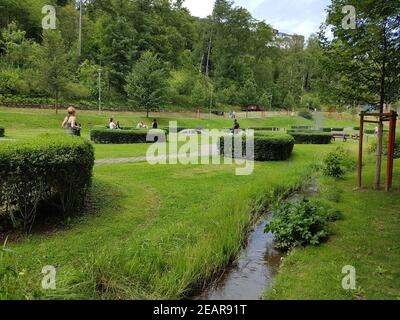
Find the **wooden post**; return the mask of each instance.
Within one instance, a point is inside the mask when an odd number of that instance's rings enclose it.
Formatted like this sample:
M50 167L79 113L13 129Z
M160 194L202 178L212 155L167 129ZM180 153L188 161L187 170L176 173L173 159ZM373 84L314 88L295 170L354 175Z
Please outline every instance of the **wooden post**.
M386 190L388 192L390 191L392 187L393 175L394 153L395 141L396 129L397 113L393 111L392 111L390 115L389 135L388 150L387 169Z
M363 154L363 149L364 129L364 122L365 112L361 112L360 116L359 141L359 148L358 167L358 185L359 189L362 189L362 174Z
M376 169L375 182L375 186L376 190L380 190L381 184L381 179L382 163L383 143L384 127L382 119L382 113L379 117L379 122L377 142L376 159Z

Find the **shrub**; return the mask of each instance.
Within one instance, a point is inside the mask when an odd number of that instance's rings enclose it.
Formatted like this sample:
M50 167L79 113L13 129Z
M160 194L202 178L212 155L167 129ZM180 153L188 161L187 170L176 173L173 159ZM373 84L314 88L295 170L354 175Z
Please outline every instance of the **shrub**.
M394 158L399 160L400 156L400 135L397 135L396 138L394 154ZM386 157L388 154L388 136L386 135L384 135L383 144L383 153ZM375 139L370 145L369 150L371 153L375 153L377 148L377 142Z
M331 143L332 137L333 136L329 133L319 132L293 132L289 131L288 133L295 139L295 143L298 144L327 144Z
M255 131L281 131L284 129L273 127L260 127L258 128L248 128Z
M293 150L294 144L294 139L289 135L282 133L272 133L264 132L260 131L255 133L254 140L254 161L281 161L286 160L290 157ZM246 153L246 145L247 135L235 135L233 136L225 136L221 137L220 142L220 147L221 153L224 153L224 144L226 138L232 139L232 150L227 150L229 154L235 155L234 145L235 139L239 139L242 144L242 149L243 153L238 157L244 156ZM248 156L247 156L247 158L253 158Z
M178 133L184 130L191 129L191 128L178 127L176 128ZM162 129L162 131L163 129L168 136L170 132L170 128L168 127L166 127Z
M95 127L90 131L91 140L96 143L103 144L122 144L145 143L154 142L156 141L161 142L165 142L165 131L161 130L151 130L152 134L148 134L150 130L144 129L131 129L115 130L111 130L105 127Z
M303 132L308 130L312 130L312 127L310 126L292 126L291 125L290 130L294 131L298 131Z
M328 229L328 221L335 221L340 218L340 213L323 205L319 202L302 199L301 201L295 202L281 202L275 205L273 209L273 219L266 227L265 232L273 232L275 239L275 246L280 249L287 250L297 246L318 245L327 238L329 234Z
M300 111L298 114L298 116L302 117L308 120L313 120L313 118L312 114L308 111Z
M375 129L365 129L364 132L366 134L375 135ZM384 133L388 133L390 131L386 130L383 130Z
M94 160L93 146L88 142L78 137L66 136L50 136L46 135L36 139L17 142L8 142L0 144L0 214L10 219L15 227L22 221L25 230L29 230L33 224L37 213L44 213L48 214L54 212L66 214L75 213L82 209L87 191L90 185Z
M4 137L5 133L5 129L2 127L0 127L0 137Z
M324 159L323 172L324 175L336 178L341 178L347 172L354 169L356 164L355 160L351 156L350 152L339 146L335 151L329 153Z

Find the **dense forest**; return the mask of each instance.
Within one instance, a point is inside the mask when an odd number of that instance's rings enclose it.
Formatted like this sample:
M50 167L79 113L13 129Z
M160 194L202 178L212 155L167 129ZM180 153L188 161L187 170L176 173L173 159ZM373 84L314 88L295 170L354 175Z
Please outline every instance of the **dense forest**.
M333 108L354 110L356 105L364 103L396 103L399 98L399 49L400 1L346 1L355 5L362 19L357 20L357 30L344 30L340 28L343 17L341 6L347 4L340 0L333 0L331 6L327 8L328 20L316 34L307 39L299 35L284 35L264 21L258 21L245 9L227 0L216 0L212 16L204 19L193 17L185 7L183 0L87 0L81 2L81 27L79 0L0 0L0 101L22 101L55 103L62 102L96 107L100 88L103 105L111 107L123 106L138 109L206 109L221 110L252 105L289 110ZM42 6L50 4L56 7L56 30L42 30L42 20L46 13L42 13ZM325 36L328 25L333 29L333 38Z

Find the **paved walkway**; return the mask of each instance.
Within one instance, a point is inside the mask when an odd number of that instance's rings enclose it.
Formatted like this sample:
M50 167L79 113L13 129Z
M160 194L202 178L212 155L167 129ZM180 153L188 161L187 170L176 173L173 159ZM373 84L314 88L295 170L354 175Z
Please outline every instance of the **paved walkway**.
M123 164L130 163L145 162L149 161L154 162L161 162L164 160L172 159L189 158L199 157L199 156L203 157L207 157L217 155L219 155L219 151L217 145L202 145L197 153L185 154L162 155L154 157L147 158L146 156L135 157L121 158L116 158L96 160L94 165L102 165Z

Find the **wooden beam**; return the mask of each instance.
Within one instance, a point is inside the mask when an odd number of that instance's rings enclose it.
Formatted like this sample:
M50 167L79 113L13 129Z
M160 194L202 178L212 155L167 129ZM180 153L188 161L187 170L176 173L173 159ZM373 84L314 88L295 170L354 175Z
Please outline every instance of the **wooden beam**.
M363 155L363 148L364 128L364 118L365 114L363 111L360 115L360 121L359 140L359 147L358 166L358 185L359 189L362 189L362 175Z
M397 117L397 113L393 111L391 114L390 124L389 131L388 154L387 165L387 172L386 187L386 191L388 192L392 189L393 175L394 154L395 146L396 127Z

